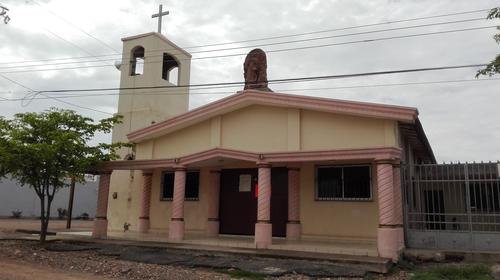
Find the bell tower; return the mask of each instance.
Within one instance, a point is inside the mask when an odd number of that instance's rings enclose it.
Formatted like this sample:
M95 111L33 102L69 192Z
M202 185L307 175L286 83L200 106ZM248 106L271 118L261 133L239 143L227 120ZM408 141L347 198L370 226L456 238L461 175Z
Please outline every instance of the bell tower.
M121 64L117 65L121 73L119 98L118 103L118 114L123 115L123 122L113 128L112 142L120 141L128 142L126 135L130 132L188 111L190 72L191 55L187 52L170 41L162 34L154 32L123 38L123 50Z

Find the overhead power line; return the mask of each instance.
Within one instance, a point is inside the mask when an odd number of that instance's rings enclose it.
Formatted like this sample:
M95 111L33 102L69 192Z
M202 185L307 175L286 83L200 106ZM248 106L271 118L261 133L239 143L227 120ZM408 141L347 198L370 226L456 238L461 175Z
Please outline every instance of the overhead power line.
M293 37L316 34L338 31L360 28L392 24L406 22L436 18L468 14L478 13L488 11L491 9L478 9L480 10L475 10L459 12L437 15L398 20L390 21L386 21L377 23L338 28L311 32L299 33L288 35L275 36L252 39L219 43L182 47L183 49L198 48L208 47L222 45L260 41L283 38ZM8 62L0 63L1 64L14 64L18 63L41 62L49 61L66 60L82 59L89 58L97 56L80 56L78 57L73 57L57 58L37 60L29 60ZM108 54L104 55L98 55L101 57L112 56L116 56L116 54ZM162 52L163 50L157 50Z
M384 75L406 73L423 72L444 70L457 69L482 67L488 64L483 63L481 64L474 64L462 65L446 66L434 67L416 68L393 70L389 70L370 72L343 74L319 76L302 77L294 78L288 78L269 80L268 82L271 84L290 83L311 81L320 80L341 79L346 78L372 76L379 75ZM78 89L63 89L43 90L37 92L39 93L50 93L73 92L86 92L105 91L128 90L155 89L178 88L192 88L201 87L224 86L242 85L246 83L239 80L239 82L212 83L202 84L180 85L174 86L155 86L133 87L94 88Z
M481 10L476 10L460 12L429 16L413 18L398 20L381 22L377 23L338 28L324 30L293 34L276 36L266 37L254 39L235 41L228 42L222 43L208 44L195 46L191 46L183 47L185 49L206 47L222 45L260 41L267 40L284 38L301 36L339 31L354 29L359 28L370 27L391 24L406 22L428 19L444 17L459 15L476 13L488 11L491 9L479 9Z
M425 24L402 27L385 29L361 32L341 34L328 36L319 37L297 40L286 41L247 46L236 47L217 49L192 52L190 53L192 54L214 52L243 49L258 47L270 46L297 43L301 43L322 40L328 39L370 34L384 32L403 30L409 29L443 25L460 23L484 20L484 18L476 18L472 19L453 21ZM40 64L24 65L0 67L0 69L7 69L45 66L88 63L111 61L116 61L115 57L110 59L88 60L76 61L49 63ZM163 53L159 55L149 55L145 58L158 57L163 57ZM61 38L63 40L83 50L83 49L76 45ZM165 49L160 50L163 52L168 51ZM178 53L170 53L173 55L180 54ZM56 37L57 35L49 31L51 33ZM153 63L155 62L150 62L146 61L146 63ZM152 50L148 50L150 53Z
M379 41L391 40L405 38L410 38L414 37L434 35L459 32L479 30L483 29L496 28L496 26L485 26L479 27L462 29L442 31L431 32L415 34L396 36L386 37L380 38L366 39L351 41L318 45L297 47L271 50L267 50L266 53L273 53L291 51L318 48L352 44L363 43L369 43ZM25 72L51 71L86 68L105 67L112 66L113 65L87 65L85 66L68 67L58 68L45 68L41 69L21 70L2 72L0 74L24 73ZM192 60L209 59L243 56L247 55L247 53L239 53L237 54L231 54L211 56L202 57L198 57L192 58ZM155 62L148 62L151 63L161 63L164 61L157 61Z
M98 38L87 32L75 24L47 8L42 5L35 0L29 0L32 2L37 5L41 7L54 16L58 18L67 24L78 30L86 35L100 43L102 45L112 50L117 53L121 53L120 52L108 44L104 42Z
M419 82L396 83L374 84L360 85L346 86L330 87L308 88L284 89L275 89L276 92L291 92L314 91L336 90L343 89L369 88L388 87L407 86L424 85L441 84L464 83L486 82L491 81L499 81L500 78L491 78L487 79L470 79L448 80L429 81ZM79 98L102 97L124 95L136 95L140 94L141 96L148 95L186 95L186 92L173 91L136 91L132 92L112 93L99 94L101 93L91 94L85 94L75 95L73 94L57 95L57 98L61 99L72 98ZM236 91L227 91L223 92L190 92L189 95L219 95L234 94ZM14 98L8 99L1 97L6 101L20 101L25 99L23 98ZM34 97L33 100L41 100L48 99L47 97ZM238 87L236 86L228 86L225 88L234 87Z
M9 78L4 75L0 74L1 77L15 84L28 90L30 90L28 94L32 94L34 93L42 95L50 99L52 99L65 104L83 109L89 110L105 114L112 115L111 113L106 112L99 110L83 106L69 102L63 100L59 100L58 98L50 96L50 95L42 93L43 92L36 91L29 87L19 82ZM7 101L5 100L0 100L3 101ZM30 101L29 100L28 105ZM4 99L6 98L1 98Z

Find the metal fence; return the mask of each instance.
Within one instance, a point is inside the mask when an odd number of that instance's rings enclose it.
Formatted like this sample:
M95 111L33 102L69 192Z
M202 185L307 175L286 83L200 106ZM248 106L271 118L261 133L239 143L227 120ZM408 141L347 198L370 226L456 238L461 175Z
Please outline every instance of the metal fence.
M408 247L413 248L488 251L500 251L500 163L464 163L403 165L402 170L406 240Z

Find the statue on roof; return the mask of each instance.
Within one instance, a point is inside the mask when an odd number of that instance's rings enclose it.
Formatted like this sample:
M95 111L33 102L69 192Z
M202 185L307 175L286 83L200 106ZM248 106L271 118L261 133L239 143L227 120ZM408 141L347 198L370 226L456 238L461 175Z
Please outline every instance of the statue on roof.
M268 88L267 71L267 62L266 55L264 51L260 49L255 49L250 51L246 57L244 64L244 71L245 85L244 90L250 89L264 91L272 92L272 90Z

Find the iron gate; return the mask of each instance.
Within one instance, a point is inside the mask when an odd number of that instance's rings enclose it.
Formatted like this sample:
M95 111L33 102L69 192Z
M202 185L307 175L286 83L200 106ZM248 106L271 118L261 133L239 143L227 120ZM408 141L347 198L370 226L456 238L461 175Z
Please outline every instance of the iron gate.
M402 182L404 198L404 210L405 228L407 247L414 248L456 250L500 251L500 163L493 163L461 163L439 164L418 164L402 165Z

